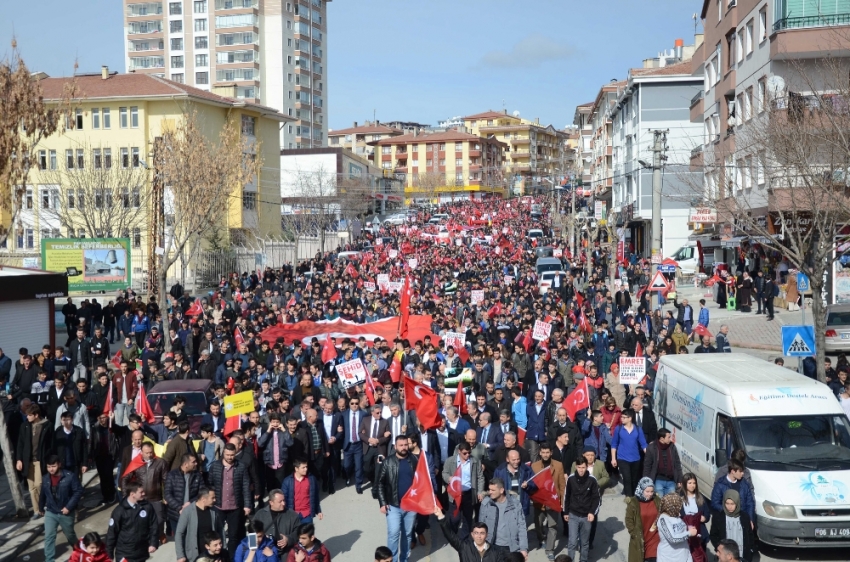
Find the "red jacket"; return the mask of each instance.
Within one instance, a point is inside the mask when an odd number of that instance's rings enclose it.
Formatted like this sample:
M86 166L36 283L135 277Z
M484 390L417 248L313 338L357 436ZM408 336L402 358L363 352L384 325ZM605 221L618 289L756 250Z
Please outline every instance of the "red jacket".
M325 547L318 539L314 539L314 547L312 551L308 553L298 541L290 551L287 558L287 562L296 562L295 554L299 550L306 553L307 555L304 562L331 562L331 556L329 552Z
M104 545L103 545L97 555L90 555L86 550L81 540L74 549L70 557L69 562L111 562Z

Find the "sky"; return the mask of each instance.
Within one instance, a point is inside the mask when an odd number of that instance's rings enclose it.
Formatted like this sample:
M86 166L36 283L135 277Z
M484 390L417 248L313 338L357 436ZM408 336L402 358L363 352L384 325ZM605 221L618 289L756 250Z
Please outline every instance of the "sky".
M576 106L593 100L602 84L625 77L629 68L640 67L643 59L655 57L662 50L671 49L677 37L692 45L694 30L693 14L701 10L700 0L438 0L333 0L328 7L326 110L329 127L338 129L376 117L380 121L403 120L436 125L439 120L491 110L519 111L521 116L560 128L572 123ZM0 9L0 58L10 53L13 35L29 68L56 76L72 74L76 61L80 72L99 72L102 65L124 72L122 13L120 0L31 0L27 2L2 2Z

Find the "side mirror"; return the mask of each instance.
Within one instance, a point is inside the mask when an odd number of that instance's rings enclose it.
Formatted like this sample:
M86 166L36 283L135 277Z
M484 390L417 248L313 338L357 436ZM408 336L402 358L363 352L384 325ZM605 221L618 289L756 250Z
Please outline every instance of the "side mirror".
M727 453L725 449L715 449L715 463L718 468L725 466L728 462L728 457Z

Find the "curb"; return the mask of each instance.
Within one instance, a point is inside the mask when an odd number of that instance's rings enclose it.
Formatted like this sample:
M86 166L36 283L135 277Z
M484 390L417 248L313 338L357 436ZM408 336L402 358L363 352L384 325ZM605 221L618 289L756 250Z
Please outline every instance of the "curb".
M782 352L782 347L780 346L768 344L762 344L747 342L742 342L730 340L730 346L739 348L760 350L767 351L773 351Z

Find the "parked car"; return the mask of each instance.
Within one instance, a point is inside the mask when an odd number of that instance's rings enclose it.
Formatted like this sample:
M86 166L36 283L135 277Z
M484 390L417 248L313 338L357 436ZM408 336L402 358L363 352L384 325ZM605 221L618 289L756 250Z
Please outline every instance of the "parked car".
M204 379L194 379L190 380L183 380L163 381L156 384L147 394L147 399L156 418L155 423L160 423L164 414L168 412L174 404L174 400L177 395L182 395L186 400L183 411L187 414L190 425L190 432L194 435L199 435L201 422L204 415L208 410L209 403L211 398L210 389L212 381Z
M827 313L825 339L825 351L828 353L837 353L850 351L850 305L844 304L840 305L831 305L827 307Z
M541 295L546 293L549 289L553 287L556 277L560 277L559 286L563 286L567 281L567 273L564 271L545 271L540 274L538 285L539 292Z

